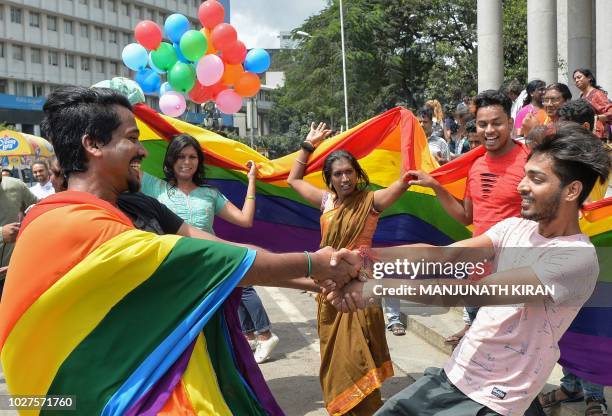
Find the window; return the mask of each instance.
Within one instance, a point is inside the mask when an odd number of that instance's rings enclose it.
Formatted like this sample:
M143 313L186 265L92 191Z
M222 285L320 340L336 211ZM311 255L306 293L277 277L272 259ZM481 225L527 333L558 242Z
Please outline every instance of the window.
M147 9L147 13L149 21L150 20L155 20L155 14L154 10L150 9Z
M22 22L22 10L16 7L11 7L10 12L11 10L11 22L14 23L21 24Z
M0 93L5 94L7 93L8 89L8 84L7 80L3 79L0 79Z
M4 44L3 42L0 42L0 58L4 58L5 57Z
M85 38L89 38L89 28L87 24L81 23L80 24L80 31L81 37Z
M104 40L103 39L103 30L101 27L97 27L97 26L93 29L95 29L95 40L100 41Z
M94 4L96 8L102 9L103 6L102 1L103 0L94 0Z
M90 58L86 57L81 57L81 70L85 71L89 71L90 69Z
M47 26L48 30L55 31L57 31L57 18L54 16L47 16Z
M0 7L0 20L4 20L4 8L2 7Z
M39 28L40 26L40 14L35 12L30 12L29 15L30 23L29 23L31 27L35 27Z
M102 73L104 73L104 63L102 60L98 59L96 59L96 68L97 72Z
M27 95L26 88L26 83L22 81L15 81L14 84L15 95L21 96L25 96Z
M79 3L85 5L89 4L88 3L88 0L79 0Z
M75 56L71 54L66 54L65 57L65 67L70 68L74 68L75 66Z
M111 75L117 75L118 73L118 66L116 62L111 62L110 65L110 69Z
M37 97L44 96L44 92L43 85L41 84L32 83L32 96Z
M64 28L65 34L73 35L74 33L74 26L73 21L67 20L65 20L64 23Z
M35 64L41 64L42 62L42 57L41 59L42 53L41 49L36 48L32 48L31 51L31 62Z
M109 8L112 12L117 12L117 4L116 0L108 0Z
M109 30L108 35L109 43L117 43L117 32L113 30Z
M140 6L134 6L135 8L135 13L138 19L143 20L144 20L144 9Z
M12 58L15 60L19 61L23 61L24 60L23 53L23 46L19 45L12 45Z
M49 51L48 54L48 64L54 66L58 66L58 60L59 62L58 56L58 52L53 51Z
M123 33L123 44L126 45L130 43L131 43L131 38L130 34L126 33Z
M121 5L121 13L125 16L130 16L130 13L129 4L125 2L122 2Z

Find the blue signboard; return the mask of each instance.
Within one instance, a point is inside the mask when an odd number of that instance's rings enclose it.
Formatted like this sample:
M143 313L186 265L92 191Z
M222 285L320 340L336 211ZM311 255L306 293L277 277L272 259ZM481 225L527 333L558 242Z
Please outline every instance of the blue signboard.
M11 151L16 150L19 145L19 141L16 139L12 137L0 137L0 151Z
M42 111L43 106L46 100L46 97L33 97L19 96L4 94L0 94L0 108L26 110Z

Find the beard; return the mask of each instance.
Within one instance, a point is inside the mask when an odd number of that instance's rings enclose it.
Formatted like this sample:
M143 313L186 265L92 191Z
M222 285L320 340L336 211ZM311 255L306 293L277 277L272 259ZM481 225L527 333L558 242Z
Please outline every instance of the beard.
M521 209L521 214L523 218L545 224L549 223L557 217L558 211L560 206L561 194L561 189L560 189L552 195L547 199L541 202L539 207L534 204L534 211L531 213L526 213Z

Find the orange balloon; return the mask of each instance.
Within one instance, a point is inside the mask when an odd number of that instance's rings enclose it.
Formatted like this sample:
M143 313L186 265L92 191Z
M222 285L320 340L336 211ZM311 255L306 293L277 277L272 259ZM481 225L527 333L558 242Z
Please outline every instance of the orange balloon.
M226 63L223 75L221 80L225 85L229 86L233 86L238 79L244 72L243 68L241 64L233 65Z
M203 28L199 31L206 37L208 47L206 53L207 54L215 54L219 51L214 47L211 36L211 32L209 29Z
M234 89L240 96L245 97L250 97L255 96L261 87L261 83L259 78L256 74L248 72L244 72L236 81L234 85Z

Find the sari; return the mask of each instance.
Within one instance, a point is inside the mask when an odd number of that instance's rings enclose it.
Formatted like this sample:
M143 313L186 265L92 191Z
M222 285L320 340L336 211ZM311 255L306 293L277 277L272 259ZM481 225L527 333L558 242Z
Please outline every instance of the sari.
M321 358L320 378L326 410L332 415L372 415L382 404L380 389L383 381L394 374L385 335L384 315L381 306L373 306L361 311L350 313L340 313L320 294L317 298L318 306L317 322L320 340ZM369 248L375 231L379 214L373 209L374 191L360 191L353 194L335 209L329 193L323 198L321 221L322 236L321 247L330 246L336 249L345 248Z

